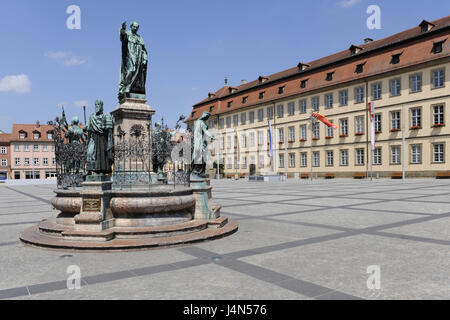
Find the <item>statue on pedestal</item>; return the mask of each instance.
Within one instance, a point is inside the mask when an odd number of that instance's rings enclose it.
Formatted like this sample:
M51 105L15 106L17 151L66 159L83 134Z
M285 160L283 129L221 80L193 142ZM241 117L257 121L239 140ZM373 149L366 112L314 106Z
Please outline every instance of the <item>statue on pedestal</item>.
M213 141L215 139L208 130L208 127L206 123L210 116L210 112L204 112L200 118L194 123L193 142L192 165L192 169L191 178L205 178L206 164L208 157L208 152L207 152L209 140Z
M76 116L72 118L71 125L65 134L65 138L67 138L69 143L79 143L84 142L86 138L82 128L79 127L79 120Z
M118 97L120 102L123 98L129 97L134 98L145 99L146 92L145 87L147 71L148 56L143 38L137 34L140 25L135 21L130 24L130 30L126 30L126 22L123 22L122 27L120 30L120 39L122 43L122 58Z
M103 175L112 172L112 165L114 162L114 145L113 136L114 120L112 116L108 114L103 114L103 101L97 100L95 103L95 114L91 115L84 130L88 132L88 146L86 160L87 171L89 175Z

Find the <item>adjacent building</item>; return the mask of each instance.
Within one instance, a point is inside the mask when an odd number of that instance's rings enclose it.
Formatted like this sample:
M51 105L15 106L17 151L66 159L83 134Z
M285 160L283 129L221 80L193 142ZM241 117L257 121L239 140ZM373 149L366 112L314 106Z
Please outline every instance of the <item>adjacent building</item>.
M38 122L35 124L13 124L10 141L10 167L11 175L10 179L46 179L56 177L56 165L54 144L52 135L53 129L53 125L42 125Z
M288 177L301 176L321 176L352 177L371 174L388 177L399 174L404 164L407 176L434 176L440 172L450 170L450 121L449 117L450 95L450 16L431 22L424 20L416 27L377 41L366 38L362 44L352 44L347 50L310 62L300 62L296 67L267 76L262 75L255 81L243 82L237 87L226 85L193 106L190 116L186 121L189 128L206 111L212 113L208 125L220 139L213 157L223 164L226 175L248 175L268 172L287 173ZM370 146L370 130L369 101L375 105L375 117L376 147L374 151ZM311 120L311 112L319 112L339 127L335 130ZM269 153L269 138L272 138L273 153ZM270 120L272 137L268 136ZM401 139L405 133L405 148Z
M9 179L11 174L10 167L10 144L11 134L0 132L0 181L3 181Z

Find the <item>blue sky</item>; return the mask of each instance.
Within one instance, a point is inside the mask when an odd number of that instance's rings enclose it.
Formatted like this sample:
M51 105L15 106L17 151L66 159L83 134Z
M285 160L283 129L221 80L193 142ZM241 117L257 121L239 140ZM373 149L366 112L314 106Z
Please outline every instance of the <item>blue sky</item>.
M117 89L120 66L120 42L118 34L122 22L136 20L141 24L139 32L145 40L150 60L147 87L147 102L156 110L155 121L164 117L167 124L173 127L180 114L188 115L193 104L205 98L208 92L221 88L227 75L230 85L238 85L242 78L251 81L261 75L274 73L294 66L300 61L310 61L346 49L353 43L362 43L365 37L378 39L418 25L422 19L435 20L450 14L450 2L446 0L412 1L325 0L308 1L292 0L229 0L225 1L209 0L173 1L131 0L125 1L107 0L28 0L0 1L0 130L10 132L12 123L32 123L39 119L43 123L60 114L59 105L64 104L68 118L77 115L82 119L82 105L88 103L88 114L93 111L93 103L98 98L105 101L105 111L112 111L117 105ZM371 3L381 7L381 30L369 30L366 25L367 16L366 9ZM66 8L73 3L81 8L81 30L68 30Z

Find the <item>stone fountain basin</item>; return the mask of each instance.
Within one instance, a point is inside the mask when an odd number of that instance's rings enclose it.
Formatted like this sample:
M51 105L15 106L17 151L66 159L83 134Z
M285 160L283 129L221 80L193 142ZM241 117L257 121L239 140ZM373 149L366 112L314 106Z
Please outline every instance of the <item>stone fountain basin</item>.
M192 189L187 187L152 186L150 189L113 190L101 191L109 199L106 220L114 220L114 226L119 227L135 227L164 225L182 223L193 219L193 213L195 209L195 199ZM82 194L86 194L86 191L78 190L55 190L56 195L51 202L54 208L60 211L57 217L57 223L66 225L70 225L74 224L74 217L82 211ZM96 192L89 191L88 194L92 195Z

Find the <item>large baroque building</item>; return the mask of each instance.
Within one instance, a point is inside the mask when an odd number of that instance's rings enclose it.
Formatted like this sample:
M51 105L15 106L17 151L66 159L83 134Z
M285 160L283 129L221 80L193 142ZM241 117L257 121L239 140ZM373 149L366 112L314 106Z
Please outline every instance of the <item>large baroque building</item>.
M450 15L432 22L423 21L416 27L377 41L367 38L363 44L351 45L349 49L311 62L300 62L296 67L249 82L243 82L235 87L226 85L214 93L209 93L206 99L194 105L190 116L186 121L189 128L206 111L212 113L208 125L219 138L219 143L212 157L224 163L225 176L259 174L266 172L287 173L288 177L327 176L345 177L374 175L389 177L402 171L404 165L407 177L422 176L434 176L439 172L450 170L450 121L449 117L450 95ZM369 101L375 105L376 149L372 151L370 144L370 130ZM339 127L335 130L311 119L312 111L319 112ZM273 133L273 154L269 154L268 120ZM405 133L405 149L402 148L402 137Z

